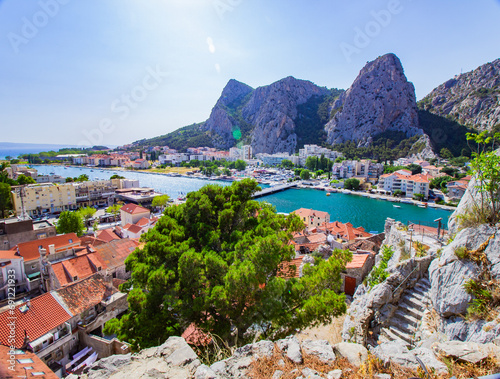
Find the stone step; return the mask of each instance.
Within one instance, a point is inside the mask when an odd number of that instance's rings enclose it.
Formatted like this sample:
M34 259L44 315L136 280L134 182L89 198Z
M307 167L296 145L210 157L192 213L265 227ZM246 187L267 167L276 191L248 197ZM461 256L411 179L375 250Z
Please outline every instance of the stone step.
M418 283L419 283L428 287L431 287L431 284L428 278L424 277L425 278L421 278Z
M412 305L417 309L421 309L422 313L427 306L426 302L422 298L417 296L413 294L409 294L404 296L402 300L407 303Z
M414 326L406 320L405 319L395 315L389 320L389 326L395 328L404 333L412 335L415 333L415 326Z
M393 326L389 326L389 329L395 334L402 340L410 344L411 343L413 338L413 334L412 332L408 333L407 331L399 329L398 327Z
M430 287L424 286L417 283L413 289L423 293L425 294L429 292L430 291Z
M407 313L416 318L417 319L421 319L423 315L423 309L419 307L420 308L416 308L414 305L404 302L400 302L399 304L399 308L403 313Z
M401 319L413 327L417 326L421 319L411 314L400 308L394 313L394 317L397 317Z
M421 287L415 286L415 287L411 289L410 293L415 294L421 297L425 297L428 293L428 289L422 289Z
M389 327L383 328L381 332L389 339L392 340L400 340L404 342L405 344L410 345L411 343L411 336L403 332L396 330L397 329L390 326Z

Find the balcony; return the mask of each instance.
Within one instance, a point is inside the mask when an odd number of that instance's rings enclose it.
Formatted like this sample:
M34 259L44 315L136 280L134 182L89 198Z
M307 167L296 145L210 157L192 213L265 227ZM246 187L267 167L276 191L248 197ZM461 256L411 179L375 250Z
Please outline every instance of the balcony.
M72 332L71 327L69 323L65 322L62 328L52 333L48 333L37 339L28 344L36 355L41 356L50 352L55 349L60 347L71 340L72 336Z

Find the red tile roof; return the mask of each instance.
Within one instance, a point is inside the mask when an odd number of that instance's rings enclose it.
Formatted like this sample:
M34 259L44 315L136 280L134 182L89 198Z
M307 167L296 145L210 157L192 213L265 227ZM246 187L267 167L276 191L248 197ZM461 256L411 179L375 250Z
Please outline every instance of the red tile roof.
M77 315L93 307L113 294L117 292L111 285L107 286L103 278L97 274L69 285L56 291L55 292L54 296L60 298L73 315Z
M10 359L10 347L0 345L0 378L9 379L30 378L34 377L42 379L59 379L57 375L50 369L47 366L37 355L29 351L20 350L15 355L16 360L14 365L11 364ZM33 362L25 363L19 363L17 359L31 359ZM38 376L33 376L32 373L43 373L45 374Z
M55 275L61 286L65 286L73 282L86 278L99 271L98 269L100 266L102 271L108 268L97 253L90 253L56 263L51 265ZM77 280L73 280L76 276Z
M120 266L124 265L125 260L139 245L137 241L132 239L119 239L111 242L100 246L95 247L96 252L99 256L101 261L105 263L106 267L109 269L113 269Z
M302 263L303 257L300 257L293 259L290 261L284 261L280 263L278 271L277 276L280 277L287 279L294 278L299 278L300 274L299 269Z
M39 245L46 249L48 254L50 254L48 246L54 244L56 251L63 251L68 249L72 247L81 246L81 241L75 233L66 234L22 243L19 243L17 246L18 251L25 261L29 261L40 258L39 249Z
M139 233L143 230L143 228L135 224L133 224L124 228L126 229L132 233L136 234Z
M353 254L352 256L352 260L346 264L346 269L352 269L363 268L363 267L370 256L370 254L366 253L368 254Z
M120 237L110 229L103 229L105 230L100 230L97 234L97 238L100 240L107 242L110 242L114 240L120 239Z
M292 212L296 214L300 217L311 217L326 218L330 215L326 212L313 210L311 209L301 208Z
M335 238L337 234L345 240L350 241L362 237L371 237L373 234L368 233L361 227L356 228L350 223L343 224L343 223L336 221L335 222L322 224L324 228L325 228L332 234L333 234Z
M25 330L31 342L48 333L73 317L58 303L51 293L47 293L30 300L29 308L23 313L20 309L26 308L26 303L19 305L13 310L7 310L0 314L0 344L10 346L11 342L15 348L21 348L24 344ZM16 325L13 329L14 337L12 340L10 326L13 321Z
M193 323L191 323L182 334L181 337L185 339L187 343L192 345L199 346L205 346L210 343L212 339L209 335L205 333Z
M151 212L147 209L135 204L129 203L131 204L127 204L120 208L120 210L130 214L137 214L147 212Z
M141 227L143 227L148 226L150 222L150 220L148 218L144 217L142 218L134 224Z
M10 260L15 259L19 259L23 258L19 255L16 255L16 250L14 249L10 250L0 250L0 259L6 259Z

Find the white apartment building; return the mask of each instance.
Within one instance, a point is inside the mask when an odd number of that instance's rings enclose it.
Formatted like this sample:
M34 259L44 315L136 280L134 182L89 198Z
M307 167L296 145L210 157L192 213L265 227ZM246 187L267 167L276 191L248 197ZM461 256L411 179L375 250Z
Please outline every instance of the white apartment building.
M363 177L369 180L376 180L383 172L384 168L383 164L371 162L370 160L352 161L347 160L339 163L334 163L332 170L333 175L338 179L343 179L355 177Z
M240 148L236 147L234 147L230 148L229 153L229 159L232 160L236 160L241 159L246 161L251 160L253 155L253 151L251 145L245 145Z
M299 150L298 162L296 163L292 160L293 164L298 164L304 167L306 162L307 157L311 156L315 156L319 157L322 155L329 159L334 160L342 155L342 153L335 151L316 145L304 145L304 148Z
M406 194L406 197L412 197L416 194L420 194L424 195L424 199L428 199L429 191L429 181L426 175L421 174L411 175L411 172L407 170L400 170L390 174L385 174L380 177L378 185L379 189L383 189L388 192L392 193L397 190L400 190Z

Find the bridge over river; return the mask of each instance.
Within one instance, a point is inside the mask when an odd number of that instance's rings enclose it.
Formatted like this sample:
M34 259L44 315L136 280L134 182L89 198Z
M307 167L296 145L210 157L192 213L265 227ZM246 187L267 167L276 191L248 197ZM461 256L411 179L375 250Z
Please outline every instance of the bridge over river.
M255 193L255 194L251 197L256 198L268 195L286 190L290 188L297 187L297 183L285 183L287 184L283 184L267 188Z

